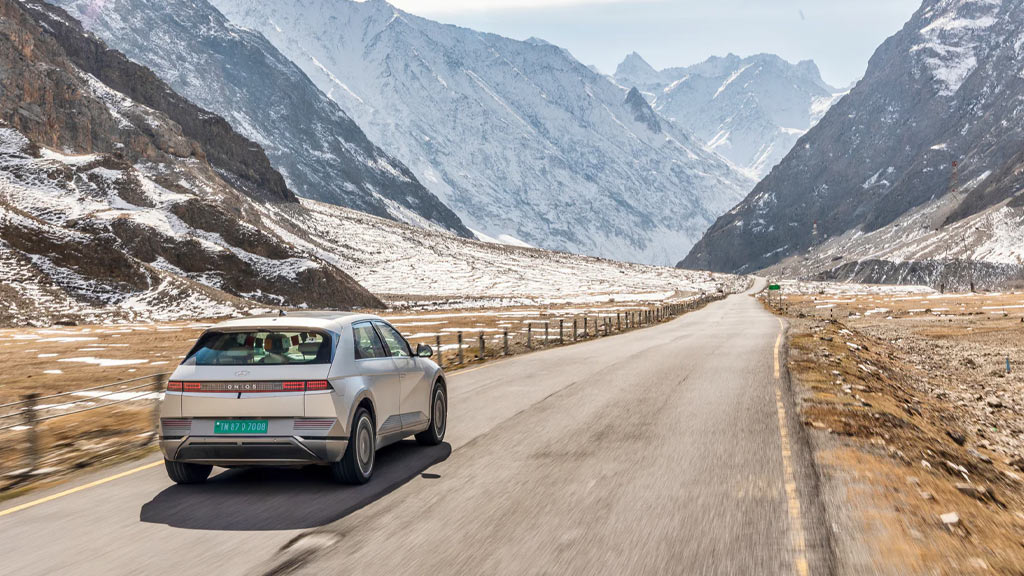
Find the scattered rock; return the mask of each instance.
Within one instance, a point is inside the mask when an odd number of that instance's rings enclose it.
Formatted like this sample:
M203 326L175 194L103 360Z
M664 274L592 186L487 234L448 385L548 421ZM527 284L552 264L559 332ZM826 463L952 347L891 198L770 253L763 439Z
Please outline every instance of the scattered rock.
M965 480L969 480L968 471L965 467L961 466L947 460L945 463L948 469L952 472L961 474L965 479Z
M958 445L963 446L966 440L965 435L959 432L951 430L946 430L947 436L951 439Z
M940 515L941 521L948 527L954 527L959 526L961 522L959 515L955 512L951 512Z
M934 497L930 492L926 491L920 491L919 493L921 498L924 500L929 501L934 500Z
M972 448L968 448L968 454L977 459L983 462L987 463L991 463L991 458L983 454Z
M977 490L975 486L969 483L956 483L955 487L960 493L971 496L976 496Z
M985 486L980 486L968 483L958 483L954 486L960 493L983 502L993 502L1001 505L1002 504L995 496L994 492L989 488Z
M989 396L985 401L987 406L994 408L1002 408L1004 403L998 398L993 396Z

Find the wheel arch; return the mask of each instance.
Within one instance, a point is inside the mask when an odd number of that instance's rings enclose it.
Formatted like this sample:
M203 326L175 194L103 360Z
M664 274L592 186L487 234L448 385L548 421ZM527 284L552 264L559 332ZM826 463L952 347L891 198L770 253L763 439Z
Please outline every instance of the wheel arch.
M346 425L348 433L351 434L354 424L354 417L359 408L364 407L368 410L375 429L378 421L374 402L372 396L368 390L364 389L357 394L350 406L347 425Z

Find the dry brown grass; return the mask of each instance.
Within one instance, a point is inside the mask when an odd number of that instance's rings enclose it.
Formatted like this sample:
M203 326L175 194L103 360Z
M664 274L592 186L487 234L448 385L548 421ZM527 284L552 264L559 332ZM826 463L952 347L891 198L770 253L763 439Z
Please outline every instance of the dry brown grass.
M1007 308L1007 316L989 313L995 305L1018 305L1024 295L962 296L941 299L953 305L926 306L923 301L866 295L842 297L791 296L788 300L791 321L789 370L802 393L801 414L807 425L815 429L816 458L825 480L843 486L848 511L880 574L1024 574L1024 491L1012 430L1019 416L1018 405L993 409L977 399L1014 383L994 373L997 352L1021 353L1023 309ZM939 515L956 511L962 522L953 528L943 524ZM824 309L823 300L844 300ZM887 312L865 315L865 311L889 308Z

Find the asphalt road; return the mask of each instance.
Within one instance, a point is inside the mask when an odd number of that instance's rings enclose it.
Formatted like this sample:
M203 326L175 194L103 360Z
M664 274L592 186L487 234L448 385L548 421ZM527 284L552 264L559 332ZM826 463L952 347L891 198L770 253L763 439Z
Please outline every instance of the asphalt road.
M203 486L179 487L169 482L161 465L133 471L157 459L152 457L0 506L2 510L125 472L132 473L0 517L0 573L22 576L37 574L159 574L219 576L292 572L302 574L826 574L832 565L825 521L815 494L814 473L790 401L784 365L778 370L782 324L747 295L737 295L668 323L630 333L500 361L450 376L450 411L447 443L429 450L407 441L381 451L374 481L356 489L332 484L323 470L223 470Z

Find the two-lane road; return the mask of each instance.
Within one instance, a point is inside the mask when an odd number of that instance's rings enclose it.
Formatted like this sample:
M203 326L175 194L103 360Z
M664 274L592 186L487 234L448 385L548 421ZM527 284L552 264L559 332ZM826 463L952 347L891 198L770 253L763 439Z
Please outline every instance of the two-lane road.
M500 361L451 376L448 443L430 450L406 442L381 452L377 477L359 489L332 485L324 473L313 471L224 471L197 488L172 486L158 465L0 517L0 571L4 574L258 574L285 567L301 574L779 574L828 573L830 564L826 532L809 487L810 469L788 401L784 367L779 366L781 323L747 295L737 295L671 322L643 330ZM153 458L82 480L80 485L143 465ZM6 509L47 495L39 494L1 506Z

